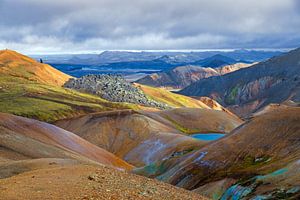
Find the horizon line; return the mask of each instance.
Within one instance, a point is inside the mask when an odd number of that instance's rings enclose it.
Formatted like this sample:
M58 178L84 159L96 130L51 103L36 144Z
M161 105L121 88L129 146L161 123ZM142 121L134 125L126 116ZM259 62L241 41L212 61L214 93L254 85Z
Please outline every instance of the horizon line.
M31 56L40 55L69 55L90 54L100 54L104 52L134 52L138 53L145 52L172 52L176 53L176 52L180 53L180 52L184 53L199 52L212 52L216 51L221 52L229 52L241 50L254 51L280 51L284 52L289 51L294 49L296 48L208 48L206 49L164 49L160 50L150 49L143 50L131 49L123 49L103 50L94 50L74 51L69 51L63 52L65 51L49 52L45 52L37 53L39 52L32 53L28 53L17 50L12 49L12 50L23 53L23 54Z

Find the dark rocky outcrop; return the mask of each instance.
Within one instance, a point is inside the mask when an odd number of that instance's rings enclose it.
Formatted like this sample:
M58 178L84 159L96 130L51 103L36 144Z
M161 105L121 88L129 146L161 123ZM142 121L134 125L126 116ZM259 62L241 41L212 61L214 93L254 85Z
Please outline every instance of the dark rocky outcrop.
M64 84L64 87L86 92L94 94L99 96L107 100L114 102L124 102L142 105L145 106L154 107L162 109L168 108L168 106L162 103L152 100L148 97L139 89L135 87L130 83L125 80L122 76L116 75L87 75L77 79L71 79Z

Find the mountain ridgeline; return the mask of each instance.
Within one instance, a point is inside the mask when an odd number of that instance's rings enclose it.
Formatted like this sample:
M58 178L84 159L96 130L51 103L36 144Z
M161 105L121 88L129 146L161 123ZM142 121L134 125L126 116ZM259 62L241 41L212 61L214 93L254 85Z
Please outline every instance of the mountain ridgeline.
M246 116L264 107L271 103L296 103L300 101L300 49L298 48L282 55L275 57L263 62L261 62L248 68L241 69L231 73L220 76L215 76L200 80L183 89L179 93L184 95L193 96L209 96L226 106L229 107L238 114L242 116Z
M181 89L188 86L193 83L201 79L207 78L213 76L219 76L244 68L251 66L253 64L241 63L233 64L222 66L211 68L213 67L204 67L189 65L176 67L170 70L163 72L154 73L146 76L136 81L138 83L151 86L157 87L161 87L169 89ZM216 63L211 63L210 66L215 66Z

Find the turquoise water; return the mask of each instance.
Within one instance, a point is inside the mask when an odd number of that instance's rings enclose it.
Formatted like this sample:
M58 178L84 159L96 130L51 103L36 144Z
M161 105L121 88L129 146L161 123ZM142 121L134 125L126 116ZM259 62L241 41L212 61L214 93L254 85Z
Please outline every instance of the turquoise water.
M225 134L217 133L197 133L199 134L194 134L190 136L196 139L209 141L216 140L223 137L224 135L225 137Z

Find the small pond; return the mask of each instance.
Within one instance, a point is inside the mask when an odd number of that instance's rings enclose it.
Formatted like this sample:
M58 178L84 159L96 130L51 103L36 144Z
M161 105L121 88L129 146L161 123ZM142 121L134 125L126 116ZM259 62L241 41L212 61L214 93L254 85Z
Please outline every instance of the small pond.
M219 133L196 133L198 134L194 134L190 136L196 139L210 141L219 139L223 137L224 135L225 137L225 134Z

